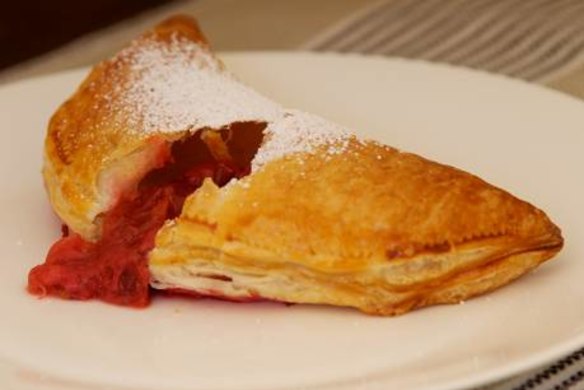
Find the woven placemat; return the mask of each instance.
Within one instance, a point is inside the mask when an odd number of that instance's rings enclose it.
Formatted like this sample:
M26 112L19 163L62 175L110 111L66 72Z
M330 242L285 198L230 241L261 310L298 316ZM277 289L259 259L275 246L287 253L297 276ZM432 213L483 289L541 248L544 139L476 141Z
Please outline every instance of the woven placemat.
M363 9L360 13L349 17L308 42L305 47L310 49L386 55L449 63L503 74L535 82L546 82L584 64L584 0L575 0L383 0Z

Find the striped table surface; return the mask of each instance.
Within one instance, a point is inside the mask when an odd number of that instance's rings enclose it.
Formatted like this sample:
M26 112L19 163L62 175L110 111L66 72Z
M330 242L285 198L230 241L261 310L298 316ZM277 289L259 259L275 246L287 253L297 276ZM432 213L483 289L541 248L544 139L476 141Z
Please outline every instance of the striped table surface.
M450 63L507 75L535 82L544 82L584 63L584 1L580 0L385 0L374 4L347 18L305 44L306 49L377 54Z
M562 75L584 68L584 0L383 0L371 4L337 23L307 42L303 48L308 50L362 53L419 59L452 64L506 75L537 83L550 84ZM548 366L484 387L479 390L547 390L584 389L584 348ZM584 85L584 71L580 82Z

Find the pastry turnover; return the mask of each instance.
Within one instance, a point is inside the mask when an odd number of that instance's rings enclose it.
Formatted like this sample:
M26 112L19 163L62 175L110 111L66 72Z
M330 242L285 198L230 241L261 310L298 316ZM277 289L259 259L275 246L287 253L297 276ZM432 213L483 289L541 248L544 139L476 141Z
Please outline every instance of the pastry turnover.
M541 210L468 173L360 137L315 115L286 109L239 83L213 54L194 21L184 16L167 20L133 42L113 58L96 66L72 97L60 107L51 120L46 141L44 177L52 205L68 229L49 252L46 262L29 273L29 292L79 299L97 298L120 304L143 306L148 303L148 284L154 288L241 301L265 299L287 302L350 306L371 314L392 315L433 304L457 302L507 284L556 254L564 244L560 231Z

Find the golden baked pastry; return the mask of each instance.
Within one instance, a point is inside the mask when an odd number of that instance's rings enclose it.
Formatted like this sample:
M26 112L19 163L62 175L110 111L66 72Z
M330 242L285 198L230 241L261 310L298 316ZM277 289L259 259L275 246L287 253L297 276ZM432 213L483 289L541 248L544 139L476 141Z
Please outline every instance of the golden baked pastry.
M165 21L133 42L118 55L95 66L72 97L63 104L51 118L46 139L43 175L52 205L57 213L70 228L87 239L94 240L99 237L99 216L115 205L123 194L131 190L146 173L163 165L169 157L169 145L202 125L220 128L235 122L269 117L269 113L252 111L254 98L269 101L238 84L228 75L223 75L223 65L210 53L208 44L194 21L189 18L178 16ZM202 90L181 101L182 96L173 95L181 86L202 89L220 87L230 92ZM180 76L192 71L191 86L185 86ZM183 56L194 63L181 63ZM239 108L248 99L249 108ZM142 76L144 83L137 82ZM263 107L270 104L257 104Z
M371 314L392 315L432 304L458 302L507 284L556 254L564 244L560 231L541 210L468 173L368 140L359 139L343 128L311 114L285 109L238 82L212 54L195 21L182 16L167 20L138 39L112 59L96 66L71 99L64 103L51 120L46 141L44 177L53 207L72 232L55 244L44 263L29 274L29 291L77 299L97 298L120 304L143 306L148 303L148 287L240 301L264 299L297 303L327 304L354 307Z

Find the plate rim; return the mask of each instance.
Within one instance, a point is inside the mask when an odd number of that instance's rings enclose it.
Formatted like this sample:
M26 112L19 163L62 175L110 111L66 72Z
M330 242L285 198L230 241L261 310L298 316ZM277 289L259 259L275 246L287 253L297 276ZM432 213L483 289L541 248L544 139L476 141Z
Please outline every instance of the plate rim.
M299 57L326 58L338 60L350 58L354 61L378 61L408 64L431 68L440 68L449 72L463 72L473 77L489 78L498 82L508 83L552 95L579 104L584 108L584 101L570 94L541 85L503 75L456 65L378 55L367 55L355 53L341 53L279 50L271 51L258 50L244 51L221 51L217 53L218 57L227 61L240 58L260 57ZM459 389L489 384L495 381L507 379L511 377L545 365L568 354L573 352L584 346L584 331L579 334L573 335L569 340L555 344L523 358L518 358L503 367L483 369L471 375L467 375L463 378L447 381L437 386L423 385L418 389ZM83 66L16 80L0 85L0 93L4 93L5 89L18 88L24 85L62 78L79 76L81 80L91 67ZM316 389L358 384L366 388L369 384L363 383L363 379L357 378L306 386ZM372 380L383 386L383 377L389 374L381 370L367 375L366 380ZM96 384L99 388L105 385Z

